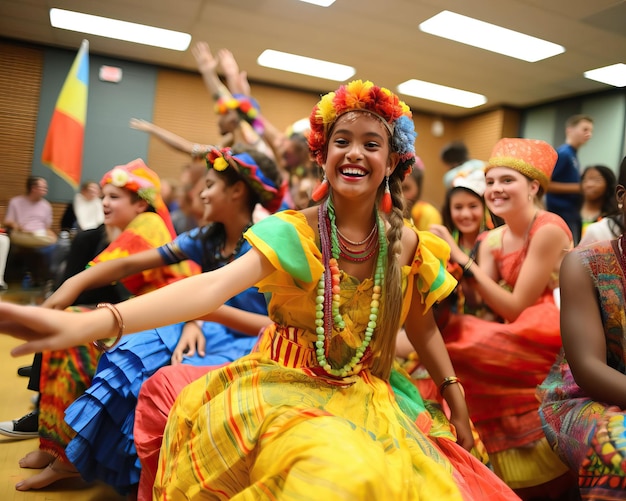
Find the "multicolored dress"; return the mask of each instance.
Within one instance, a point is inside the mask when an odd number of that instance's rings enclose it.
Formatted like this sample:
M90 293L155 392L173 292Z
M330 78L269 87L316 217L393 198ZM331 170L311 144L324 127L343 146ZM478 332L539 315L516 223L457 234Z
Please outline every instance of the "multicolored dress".
M43 352L40 386L39 422L40 449L66 461L65 447L75 434L64 421L65 409L89 388L101 353L93 345L89 344L67 350ZM150 211L138 215L133 220L115 240L91 262L90 266L103 262L161 246L171 240L171 235L161 217ZM145 293L190 275L191 271L188 265L184 263L159 268L139 273L121 281L128 291L136 295ZM85 311L87 307L74 306L67 309L75 311Z
M66 455L85 479L91 481L98 479L112 486L122 494L128 494L139 482L141 468L134 442L134 420L138 394L144 381L162 367L168 365L183 331L184 322L126 336L116 347L102 354L90 387L66 410L65 421L77 434L66 447ZM200 265L203 272L216 269L246 253L251 247L243 238L232 255L225 258L221 257L220 248L223 242L223 226L209 225L179 235L174 241L158 248L165 264L172 264L190 260ZM223 365L249 353L258 338L207 320L201 325L206 341L205 356L184 357L182 363L197 366ZM245 311L267 315L267 305L264 297L255 286L230 299L224 304Z
M317 285L324 268L314 232L301 213L287 211L265 218L246 233L247 240L272 263L276 270L257 285L268 298L268 312L274 323L265 330L254 352L224 367L215 369L183 389L171 411L163 440L154 492L154 499L384 499L405 500L516 499L515 495L489 470L454 441L449 429L433 429L432 421L420 405L417 390L400 372L392 372L391 383L373 375L369 367L372 357L366 352L354 375L338 378L329 376L317 363L315 324ZM402 267L404 295L403 310L405 316L413 293L420 295L427 309L454 289L455 281L445 272L446 244L429 233L418 233L420 239L412 265ZM339 310L346 324L342 331L333 331L327 360L343 365L361 344L369 318L373 279L360 281L341 272Z
M553 289L556 285L556 280L546 288L535 303L523 311L515 321L509 323L489 321L470 315L452 315L442 333L456 373L462 379L471 418L487 450L494 471L513 489L529 488L546 483L567 473L568 467L559 460L546 441L537 411L536 387L545 379L561 347L559 311L554 301ZM502 250L502 239L508 227L502 226L490 231L481 245L490 248L497 264L502 286L511 290L515 287L530 242L538 229L547 224L558 225L571 239L571 233L563 220L554 214L540 210L531 226L524 247L505 255Z
M542 402L539 411L549 443L563 461L578 473L579 487L583 499L605 500L626 499L626 414L624 409L601 402L593 401L576 383L562 352L538 391L538 395ZM624 308L626 301L626 271L620 263L616 241L604 241L585 248L579 248L574 251L592 278L597 294L606 339L607 365L622 374L626 374L626 314Z

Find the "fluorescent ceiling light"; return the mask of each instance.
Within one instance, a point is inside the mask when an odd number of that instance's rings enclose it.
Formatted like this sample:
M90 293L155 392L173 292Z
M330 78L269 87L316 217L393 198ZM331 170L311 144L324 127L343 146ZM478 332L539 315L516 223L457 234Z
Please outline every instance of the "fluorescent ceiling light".
M608 84L617 87L626 87L626 64L622 63L618 63L616 64L584 72L584 76L589 79Z
M466 91L414 79L412 79L397 85L397 91L403 94L428 100L448 104L465 108L471 108L479 106L487 102L486 96Z
M187 50L191 40L191 35L185 33L128 22L60 9L52 8L50 12L50 22L53 27L110 38L131 42L181 51Z
M530 62L535 62L565 52L565 48L559 45L495 25L465 16L448 11L443 11L420 24L419 29L424 32L476 47Z
M336 1L334 0L300 0L300 1L320 6L325 7L327 7L331 5Z
M301 56L267 49L257 58L257 63L262 66L306 75L336 81L344 81L353 76L356 72L355 68L348 66L316 59Z

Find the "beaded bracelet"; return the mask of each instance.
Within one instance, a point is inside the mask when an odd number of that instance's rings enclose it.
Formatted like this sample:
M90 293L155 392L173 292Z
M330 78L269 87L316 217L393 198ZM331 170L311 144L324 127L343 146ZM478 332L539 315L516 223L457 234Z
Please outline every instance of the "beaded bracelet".
M121 314L117 308L113 304L109 303L99 303L96 307L97 309L106 308L110 310L115 318L118 327L118 331L117 336L112 343L107 345L105 340L99 340L93 341L93 345L101 351L105 351L109 350L118 344L123 336L123 332L125 327Z
M442 397L445 390L448 386L449 386L453 384L461 384L460 379L456 376L450 376L445 378L439 386L439 392Z

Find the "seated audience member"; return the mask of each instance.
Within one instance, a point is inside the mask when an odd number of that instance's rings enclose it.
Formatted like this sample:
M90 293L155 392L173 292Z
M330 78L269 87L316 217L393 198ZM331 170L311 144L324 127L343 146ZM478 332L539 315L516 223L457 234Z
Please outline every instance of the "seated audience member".
M61 220L61 229L67 231L73 232L78 230L82 231L99 227L104 221L104 215L101 197L101 188L97 182L89 180L82 183L81 187L79 192L75 194L72 202L68 204Z
M31 176L27 179L26 188L26 194L14 197L10 200L5 218L4 225L8 232L10 238L12 251L18 253L26 249L34 250L32 256L35 261L30 270L36 284L42 284L51 277L50 266L54 245L57 241L57 236L51 229L53 216L52 207L45 197L48 191L48 184L45 178L38 176Z
M626 316L624 308L626 301L626 234L622 233L617 239L598 241L586 246L578 246L564 259L560 275L562 352L537 392L542 404L539 409L546 436L551 447L578 476L578 486L582 500L626 500L626 368ZM623 182L625 168L623 163L615 193L623 217L626 200L626 186Z
M402 183L403 195L405 199L405 218L411 220L414 225L418 230L425 231L429 230L431 225L435 224L440 225L442 221L441 215L437 209L431 204L420 199L422 194L425 167L421 159L416 156L416 162L410 174L406 176Z
M622 234L625 228L624 221L623 212L620 208L616 206L615 210L599 221L588 225L584 236L578 246L583 246L597 241L608 240L616 238ZM626 186L626 156L621 162L617 181L617 185Z
M544 495L556 499L568 495L575 484L571 471L553 452L544 435L538 413L538 402L535 395L537 385L544 380L560 349L559 311L554 301L554 289L558 283L558 272L562 258L572 246L572 235L566 224L559 216L541 209L538 203L547 185L556 161L556 151L548 144L539 140L508 138L497 143L485 168L486 183L485 200L490 212L502 218L505 224L489 231L481 241L476 261L468 256L452 238L447 239L451 249L451 260L459 264L467 281L498 320L494 321L467 314L452 315L442 332L447 349L458 376L462 378L472 421L485 445L495 472L525 501Z
M585 168L581 176L582 205L580 209L581 225L581 235L584 237L587 227L591 224L599 221L608 215L617 213L617 205L615 199L616 176L611 169L603 165L593 165Z
M89 387L101 353L102 343L76 346L68 350L58 351L46 351L42 352L39 411L39 448L23 457L19 462L21 468L43 469L40 473L17 483L15 488L22 491L41 488L64 478L77 477L78 473L65 455L65 447L74 434L64 421L65 409ZM175 235L168 212L161 198L159 177L139 158L125 165L117 166L105 174L101 181L106 228L109 245L88 264L93 267L124 256L159 247L172 240ZM192 274L186 262L157 268L128 276L121 280L124 287L134 295L140 295ZM57 302L54 294L44 302L44 309L53 307ZM71 307L71 311L83 311L95 308L93 304Z

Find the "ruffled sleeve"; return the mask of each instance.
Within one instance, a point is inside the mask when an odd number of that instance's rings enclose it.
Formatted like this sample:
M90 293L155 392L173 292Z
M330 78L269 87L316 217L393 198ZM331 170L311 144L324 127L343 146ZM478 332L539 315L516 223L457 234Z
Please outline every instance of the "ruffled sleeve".
M300 293L304 290L309 290L315 287L323 271L320 252L316 245L314 231L307 223L305 216L296 211L288 210L277 213L262 220L250 228L244 235L250 244L264 255L275 267L276 271L257 284L260 292L274 292L278 290L283 294L296 293Z
M426 312L434 304L446 298L457 286L457 280L445 269L450 255L450 248L444 240L427 231L422 231L412 228L418 234L418 243L413 262L408 271L408 279L409 288L414 281L416 291L420 294L422 302L425 306ZM410 302L411 290L409 290L406 297L405 308Z

